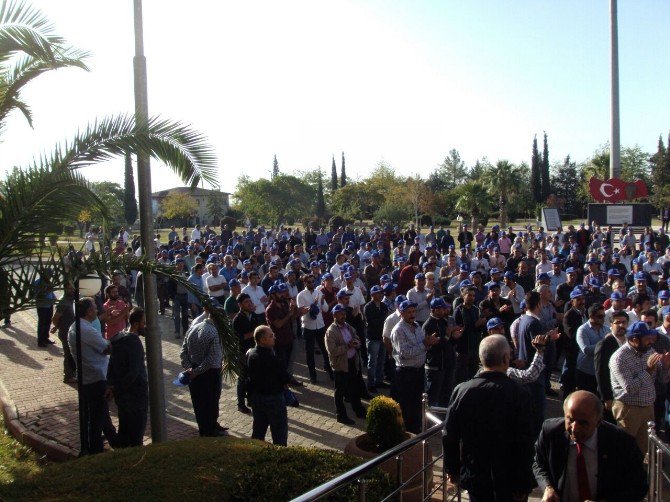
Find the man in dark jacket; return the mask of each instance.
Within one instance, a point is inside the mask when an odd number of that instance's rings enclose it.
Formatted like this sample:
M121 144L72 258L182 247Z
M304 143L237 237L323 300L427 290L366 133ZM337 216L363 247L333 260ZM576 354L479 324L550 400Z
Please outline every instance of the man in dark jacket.
M534 485L531 467L533 457L530 414L530 395L506 375L510 360L510 346L503 335L488 335L480 344L479 355L483 368L474 378L457 386L452 397L445 424L443 441L444 447L446 470L452 482L460 479L472 502L499 500L524 500Z
M430 315L423 325L424 333L429 334L435 333L441 341L428 349L426 359L426 389L429 405L443 407L447 407L455 382L455 362L456 358L454 346L455 341L461 336L463 328L456 325L454 319L447 314L448 304L441 298L434 298L430 304Z
M144 349L140 336L144 336L145 324L145 315L143 309L136 307L131 312L129 318L130 326L127 331L121 331L111 338L111 353L108 370L108 383L111 387L118 410L119 423L118 436L118 447L140 446L143 444L143 439L147 421L148 403L148 382Z
M377 393L377 387L387 387L383 380L383 375L384 365L386 358L386 351L382 339L382 334L384 326L384 322L390 313L386 304L382 301L383 295L383 291L380 286L374 285L370 290L371 299L364 307L363 312L365 321L368 358L368 392L373 393Z
M274 353L275 337L272 330L269 326L261 325L255 328L253 335L256 345L246 353L246 361L248 380L248 387L253 414L253 426L252 439L264 440L269 425L274 445L287 446L288 427L286 403L284 393L290 378L284 366Z
M603 406L598 397L588 391L575 391L564 402L564 419L558 418L546 420L535 446L535 458L533 469L537 482L544 491L543 502L558 502L565 500L600 500L630 502L639 501L645 497L648 485L642 454L636 446L634 438L618 427L602 421Z
M595 368L598 393L604 405L604 420L616 425L616 421L612 415L613 395L610 372L609 363L612 356L620 347L626 343L626 332L629 322L629 318L627 312L623 311L618 311L613 314L612 319L611 332L596 344L594 355L594 364Z

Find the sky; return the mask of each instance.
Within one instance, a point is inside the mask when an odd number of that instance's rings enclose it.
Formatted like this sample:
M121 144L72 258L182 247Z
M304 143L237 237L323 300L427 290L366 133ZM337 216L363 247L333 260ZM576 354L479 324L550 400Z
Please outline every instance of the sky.
M329 176L333 154L339 171L343 151L350 179L365 178L382 160L400 174L428 176L455 147L469 166L486 155L491 160L530 161L533 136L548 133L550 162L562 160L567 154L579 163L610 139L609 0L368 0L204 1L144 0L144 35L150 114L185 122L206 135L218 158L220 189L233 193L239 176L269 177L275 154L283 173L321 168ZM95 119L134 111L132 60L134 53L133 0L33 0L71 45L91 51L90 72L69 68L44 75L27 86L23 96L33 109L34 129L18 114L11 115L0 145L3 169L31 164L32 159L64 142ZM655 152L659 135L668 136L670 92L670 39L667 35L670 2L662 0L618 0L621 127L621 144ZM123 182L123 159L84 169L90 180ZM152 191L157 191L182 185L170 169L152 160Z

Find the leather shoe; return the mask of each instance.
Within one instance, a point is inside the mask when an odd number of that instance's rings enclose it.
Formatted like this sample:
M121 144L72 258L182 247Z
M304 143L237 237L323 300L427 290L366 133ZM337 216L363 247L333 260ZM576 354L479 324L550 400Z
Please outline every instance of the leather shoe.
M303 383L299 381L294 378L288 382L288 385L294 387L303 387L304 385Z
M215 430L220 431L226 431L230 429L227 427L221 426L221 425L217 423L215 426Z
M344 417L337 417L337 422L347 425L354 425L355 423L355 421L346 416L342 416Z
M238 404L237 408L238 410L239 411L245 414L250 414L251 412L251 410L244 404Z

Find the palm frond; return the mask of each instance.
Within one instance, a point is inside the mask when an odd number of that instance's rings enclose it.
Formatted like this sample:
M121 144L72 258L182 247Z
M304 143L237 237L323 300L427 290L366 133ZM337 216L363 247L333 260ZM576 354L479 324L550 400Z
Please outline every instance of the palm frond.
M203 135L180 123L154 117L144 126L138 125L132 115L121 115L103 119L88 126L86 130L78 133L73 140L55 148L51 159L43 158L41 162L42 167L50 167L55 170L80 168L127 154L143 154L154 158L166 164L189 186L196 187L202 179L213 186L218 187L216 160L214 151Z
M188 281L184 275L176 273L174 265L163 265L144 255L140 257L126 254L106 256L99 253L92 253L88 260L67 260L73 265L59 268L66 271L57 282L61 286L69 281L73 282L78 278L84 277L94 272L111 280L113 270L123 270L127 272L134 270L139 271L143 274L155 274L175 281L199 298L200 302L209 307L212 319L217 328L222 346L224 364L223 365L223 375L226 380L233 380L240 374L241 366L240 350L238 338L233 329L230 320L220 307L214 307L209 297L204 294ZM67 257L61 256L62 261Z
M8 114L15 108L23 112L32 128L32 118L28 109L20 98L20 91L31 81L45 72L62 68L75 67L87 70L88 68L84 61L90 54L86 52L73 49L58 51L56 58L48 60L40 59L30 56L25 56L17 61L7 72L5 76L0 76L0 124L4 121Z
M48 60L54 60L54 45L60 45L64 43L64 39L54 33L53 26L46 16L39 10L22 1L12 1L4 0L0 6L0 63L5 62L15 54L21 52L39 59Z
M41 241L44 235L54 233L63 219L75 219L81 209L94 207L100 209L103 215L107 215L107 211L102 202L91 190L89 184L79 173L68 171L57 172L45 169L31 169L26 171L17 170L8 176L0 188L0 267L11 268L22 257L33 258L40 253Z

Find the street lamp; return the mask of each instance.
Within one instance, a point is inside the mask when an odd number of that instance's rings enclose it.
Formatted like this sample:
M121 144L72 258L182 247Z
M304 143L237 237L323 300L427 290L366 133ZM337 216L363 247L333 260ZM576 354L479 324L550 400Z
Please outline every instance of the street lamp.
M95 296L100 290L102 286L102 279L96 274L90 274L84 277L76 279L74 284L75 292L74 302L75 318L75 338L76 354L77 382L79 417L80 447L80 457L88 454L89 449L87 424L88 420L86 412L86 404L83 395L83 366L81 344L81 319L78 311L80 296L89 297Z

